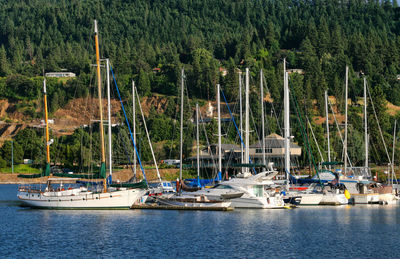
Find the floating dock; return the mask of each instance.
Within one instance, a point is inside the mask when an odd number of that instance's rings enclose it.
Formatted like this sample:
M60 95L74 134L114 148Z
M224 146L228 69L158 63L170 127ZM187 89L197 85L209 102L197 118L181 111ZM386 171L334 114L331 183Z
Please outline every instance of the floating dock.
M167 210L191 210L220 211L233 211L234 209L234 207L199 207L179 206L175 206L177 205L171 206L167 205L149 204L145 204L141 205L133 205L132 204L131 209L148 209Z

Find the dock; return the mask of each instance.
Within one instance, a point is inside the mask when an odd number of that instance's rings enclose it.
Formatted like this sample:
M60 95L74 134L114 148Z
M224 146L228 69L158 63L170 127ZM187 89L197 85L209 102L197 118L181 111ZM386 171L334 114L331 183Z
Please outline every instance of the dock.
M149 204L144 204L140 205L133 205L132 204L131 209L147 209L166 210L193 210L212 211L233 211L234 209L234 207L197 207L179 206L175 206L177 205L171 206L167 205Z

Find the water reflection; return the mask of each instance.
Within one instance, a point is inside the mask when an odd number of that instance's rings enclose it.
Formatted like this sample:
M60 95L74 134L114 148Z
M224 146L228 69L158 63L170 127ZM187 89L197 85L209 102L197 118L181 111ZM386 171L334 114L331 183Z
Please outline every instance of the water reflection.
M292 210L236 210L232 212L200 211L168 211L148 210L96 211L85 210L81 211L33 210L19 207L16 198L16 186L0 185L0 230L1 248L0 257L48 257L56 255L63 257L127 257L176 258L200 257L205 258L239 258L324 257L374 257L378 256L395 257L398 237L399 205L388 206L371 205L367 206L305 207Z

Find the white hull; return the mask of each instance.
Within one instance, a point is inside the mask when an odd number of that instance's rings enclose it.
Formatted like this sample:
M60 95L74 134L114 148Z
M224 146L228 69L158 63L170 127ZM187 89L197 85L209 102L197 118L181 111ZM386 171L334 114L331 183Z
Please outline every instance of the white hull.
M142 199L147 190L139 189L128 189L126 190L119 190L111 192L101 193L82 192L76 194L68 195L61 192L46 192L36 193L20 191L17 196L25 205L37 208L60 209L129 209L133 204L137 204L143 202Z
M351 194L351 198L353 199L353 203L356 204L378 204L379 202L379 194L375 193L369 193L365 194Z
M230 203L231 201L231 206L235 208L244 208L248 209L252 208L261 209L271 209L284 208L285 205L281 196L275 197L248 197L248 195L243 195L243 196L239 198L229 199ZM204 195L209 199L212 200L221 200L221 194L224 194L217 192L213 193L209 192L204 192L200 191L196 193L200 193Z
M284 203L281 197L278 198L274 197L269 197L267 198L241 198L231 199L232 205L235 208L243 208L250 209L248 208L265 209L279 209L284 207Z
M323 198L323 194L317 193L297 193L292 195L298 196L296 195L301 196L301 201L299 205L307 206L318 205L319 205L321 201Z
M390 193L387 193L383 194L379 194L379 200L381 203L388 204L394 204L398 201L397 200L394 194Z
M232 202L191 202L179 201L179 197L178 199L168 198L163 198L157 197L156 200L157 201L161 204L171 206L194 207L192 208L226 208L230 207L231 203Z
M320 203L320 205L344 205L348 204L348 200L345 196L344 194L338 193L328 193L324 194Z

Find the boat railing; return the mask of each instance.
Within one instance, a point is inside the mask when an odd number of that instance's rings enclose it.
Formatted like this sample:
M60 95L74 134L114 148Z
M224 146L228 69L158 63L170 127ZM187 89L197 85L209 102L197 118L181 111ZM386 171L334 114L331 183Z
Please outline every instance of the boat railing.
M18 191L20 192L37 193L42 193L43 191L39 186L23 185L22 185L18 187Z
M366 178L366 179L371 177L371 172L369 167L348 167L346 171L347 176L353 177L356 178L363 177L361 178Z

